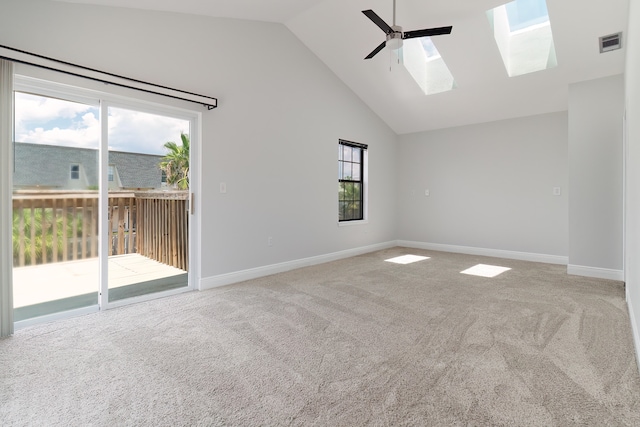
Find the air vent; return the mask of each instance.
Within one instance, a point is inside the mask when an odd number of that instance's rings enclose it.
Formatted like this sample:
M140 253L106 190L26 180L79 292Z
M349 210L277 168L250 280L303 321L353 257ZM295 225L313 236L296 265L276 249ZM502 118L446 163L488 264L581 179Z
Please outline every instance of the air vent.
M610 34L612 35L603 36L599 38L600 53L606 52L619 49L622 47L622 33Z

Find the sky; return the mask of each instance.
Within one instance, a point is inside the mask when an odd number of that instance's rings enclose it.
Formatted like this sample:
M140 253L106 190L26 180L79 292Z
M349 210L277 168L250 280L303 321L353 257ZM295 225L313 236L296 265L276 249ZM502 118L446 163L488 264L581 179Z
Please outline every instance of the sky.
M15 105L15 142L46 144L98 149L100 132L99 111L98 107L52 98L16 92ZM110 108L108 121L109 133L109 150L161 155L166 154L165 143L171 141L181 144L180 133L189 133L189 121L118 108Z
M548 12L546 2L546 0L515 0L505 5L509 21L511 31L516 31L538 23L540 23L548 20Z

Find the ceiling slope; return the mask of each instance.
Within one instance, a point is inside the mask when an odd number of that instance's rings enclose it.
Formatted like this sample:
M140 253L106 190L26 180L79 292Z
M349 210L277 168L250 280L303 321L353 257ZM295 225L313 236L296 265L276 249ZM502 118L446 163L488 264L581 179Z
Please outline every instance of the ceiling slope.
M517 77L508 77L485 12L507 0L397 0L397 23L407 30L453 25L453 32L449 35L434 37L433 41L455 79L457 87L451 91L426 96L404 67L393 66L394 58L386 48L373 58L365 61L364 57L384 39L384 33L361 13L370 8L391 25L393 18L393 0L68 0L56 0L70 2L167 11L202 15L283 23L377 114L398 134L402 134L565 110L568 106L568 86L572 83L622 73L624 69L624 35L622 50L599 54L598 37L626 30L629 0L547 0L558 63L557 67Z

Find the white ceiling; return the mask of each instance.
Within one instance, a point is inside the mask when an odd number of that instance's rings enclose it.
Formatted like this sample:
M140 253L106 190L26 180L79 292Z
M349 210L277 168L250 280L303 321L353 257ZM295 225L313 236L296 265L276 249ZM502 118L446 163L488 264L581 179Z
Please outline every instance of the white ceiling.
M599 54L598 37L627 29L628 0L547 0L559 66L548 70L512 78L508 77L484 11L502 4L508 0L397 0L397 23L407 30L453 25L452 34L432 39L456 80L457 88L453 91L425 96L406 70L396 68L390 72L390 55L386 49L370 60L362 59L384 40L384 33L360 12L371 8L388 23L392 23L393 0L65 0L72 2L158 10L283 23L398 134L408 133L566 110L568 105L568 86L572 83L624 72L624 49L603 54Z

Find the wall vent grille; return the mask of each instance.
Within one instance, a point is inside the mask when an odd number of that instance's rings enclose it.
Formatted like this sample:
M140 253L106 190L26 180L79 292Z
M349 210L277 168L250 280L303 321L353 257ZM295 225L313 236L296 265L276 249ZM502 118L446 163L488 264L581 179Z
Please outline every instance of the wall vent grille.
M608 52L622 48L622 33L610 34L612 35L603 36L599 38L600 53Z

